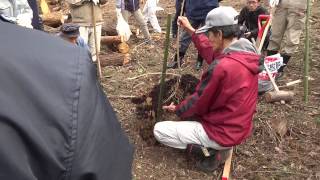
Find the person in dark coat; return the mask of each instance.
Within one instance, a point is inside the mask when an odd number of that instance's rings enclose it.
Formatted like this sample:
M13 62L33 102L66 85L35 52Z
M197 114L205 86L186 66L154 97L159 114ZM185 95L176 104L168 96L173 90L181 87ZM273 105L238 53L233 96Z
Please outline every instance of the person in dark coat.
M0 41L6 43L0 46L0 80L1 84L0 91L0 158L0 179L7 180L118 180L132 179L131 170L133 155L133 150L117 119L114 111L102 90L96 77L96 67L91 61L89 52L83 48L78 47L59 38L45 33L24 28L0 20Z
M181 13L181 9L183 0L176 0L175 3L175 8L176 10L175 15L172 22L172 37L175 38L177 37L177 33L178 27L177 23L178 17L179 17Z
M251 40L251 38L257 39L259 29L258 28L258 19L260 15L269 15L268 10L260 5L260 0L247 0L247 5L240 11L239 20L239 22L238 20L239 25L245 25L246 29L245 36L247 39Z

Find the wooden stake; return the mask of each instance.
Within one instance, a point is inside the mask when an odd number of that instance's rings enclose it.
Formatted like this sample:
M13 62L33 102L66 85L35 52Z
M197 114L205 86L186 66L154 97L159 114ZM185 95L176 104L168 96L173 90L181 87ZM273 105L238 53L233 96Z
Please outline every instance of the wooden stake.
M309 38L310 28L309 30L310 24L310 20L311 8L311 1L309 0L307 0L307 12L305 26L306 35L305 40L305 45L304 62L304 101L307 102L308 102L309 98L309 70L310 46L310 42Z
M165 82L164 84L165 80L167 67L167 61L169 52L170 38L171 20L171 14L168 14L167 19L166 33L165 48L164 52L163 67L162 72L160 85L160 89L158 101L158 105L156 117L156 122L159 122L161 117L163 101L163 91L165 87L164 88Z
M92 20L94 32L95 46L95 51L97 63L98 73L98 77L101 78L102 76L101 66L99 57L97 37L96 31L97 33L96 26L96 20L94 7L94 3L92 1Z

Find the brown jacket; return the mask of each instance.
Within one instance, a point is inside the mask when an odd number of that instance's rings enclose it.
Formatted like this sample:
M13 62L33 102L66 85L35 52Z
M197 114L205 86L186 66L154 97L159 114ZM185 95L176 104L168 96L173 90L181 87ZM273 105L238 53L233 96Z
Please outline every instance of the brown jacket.
M69 4L70 6L70 10L72 18L72 22L84 26L93 26L92 19L92 2L86 1L85 1L78 5L75 5ZM97 25L101 25L103 22L103 16L102 9L100 4L96 5L94 5L95 18L96 22Z

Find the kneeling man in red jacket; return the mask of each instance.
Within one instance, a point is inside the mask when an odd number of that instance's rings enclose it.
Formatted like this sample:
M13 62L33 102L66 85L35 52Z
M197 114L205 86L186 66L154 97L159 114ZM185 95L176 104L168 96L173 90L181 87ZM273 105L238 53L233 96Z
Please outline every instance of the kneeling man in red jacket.
M258 92L258 78L259 56L253 44L246 39L237 39L239 29L237 20L238 14L232 7L219 7L209 12L206 18L205 26L197 30L193 29L186 17L179 17L178 21L179 25L192 35L192 39L201 56L206 60L209 65L208 70L203 74L195 92L178 105L171 104L162 108L176 113L179 117L183 118L194 119L194 121L165 121L157 123L154 128L154 134L156 139L160 142L171 147L182 149L187 149L191 144L199 145L206 148L216 150L213 155L204 158L197 164L200 169L207 171L213 171L224 163L230 148L243 142L251 133L253 125L253 117L255 112Z

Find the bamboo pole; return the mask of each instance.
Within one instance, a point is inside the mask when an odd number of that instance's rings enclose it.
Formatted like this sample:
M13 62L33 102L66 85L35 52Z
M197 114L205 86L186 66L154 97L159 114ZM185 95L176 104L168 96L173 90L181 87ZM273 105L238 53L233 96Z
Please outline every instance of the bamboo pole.
M159 122L161 117L162 110L163 96L163 91L165 87L164 88L165 82L164 84L165 80L167 67L167 61L169 52L170 38L171 20L171 14L168 14L167 19L166 33L165 48L164 52L163 67L162 72L160 85L160 89L158 101L158 104L156 118L156 122Z
M310 22L311 6L311 1L309 0L307 0L307 10L305 26L306 35L305 40L305 45L304 62L304 101L307 102L308 102L309 98L309 67L310 49L310 42L309 38L310 28Z

